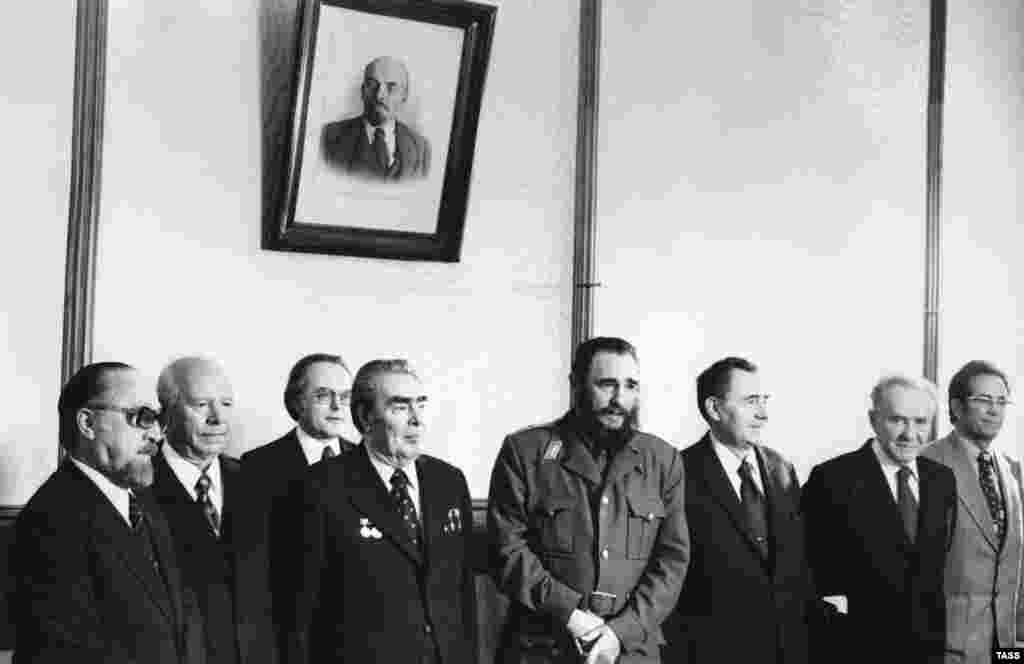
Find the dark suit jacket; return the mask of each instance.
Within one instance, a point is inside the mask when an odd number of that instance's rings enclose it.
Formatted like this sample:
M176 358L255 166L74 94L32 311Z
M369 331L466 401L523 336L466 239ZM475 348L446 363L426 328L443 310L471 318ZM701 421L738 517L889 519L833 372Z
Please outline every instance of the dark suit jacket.
M247 511L259 519L262 531L260 536L269 554L274 623L280 648L284 647L281 628L290 618L280 601L294 586L294 575L302 561L294 556L300 552L289 545L300 535L301 505L292 504L299 492L292 487L306 478L310 468L294 428L286 434L272 442L250 450L242 455L243 478L248 489ZM355 448L354 444L344 439L339 439L339 449L343 455Z
M17 587L11 612L16 622L16 649L13 660L17 664L64 664L71 662L90 664L190 664L203 661L202 634L191 598L184 591L168 527L159 509L145 490L136 492L139 503L147 513L159 570L153 567L143 545L104 494L69 460L65 460L29 501L16 520L11 564Z
M872 661L878 657L880 643L884 643L886 657L895 662L941 662L945 643L946 617L943 584L944 568L956 512L956 482L951 470L929 459L918 456L919 490L919 513L916 540L912 543L906 535L899 510L870 442L860 448L818 465L811 472L802 497L810 560L819 595L844 595L848 597L847 639L834 639L832 659L841 652L851 655L850 661Z
M414 546L386 489L362 445L352 452L314 465L302 491L304 508L303 535L296 544L304 549L303 577L297 590L289 636L289 664L308 664L383 662L418 663L435 648L441 664L471 664L476 658L475 591L468 555L472 525L472 513L467 485L461 470L425 454L417 459L424 552Z
M327 124L322 131L322 150L324 158L328 163L345 171L371 178L389 180L426 177L430 166L430 145L427 139L416 133L406 125L396 121L395 138L395 158L390 168L385 171L378 167L374 151L367 137L362 116Z
M154 483L152 489L170 525L185 582L195 592L204 619L208 660L212 664L273 664L277 659L271 612L267 555L262 541L258 517L248 512L239 461L222 455L219 459L224 497L220 540L215 537L201 508L194 501L161 454L154 457Z
M690 567L674 614L665 623L668 645L664 661L685 664L716 664L727 660L755 664L804 664L808 661L807 606L813 594L805 553L803 526L799 511L800 488L793 466L772 449L761 446L755 448L768 504L769 540L769 561L764 563L745 524L739 500L707 436L682 452L686 479L686 513L692 547Z

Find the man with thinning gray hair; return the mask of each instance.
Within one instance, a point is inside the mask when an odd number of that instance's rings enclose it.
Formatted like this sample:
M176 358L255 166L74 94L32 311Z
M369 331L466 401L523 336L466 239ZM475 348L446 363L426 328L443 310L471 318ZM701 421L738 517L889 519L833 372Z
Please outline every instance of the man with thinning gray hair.
M837 633L821 641L831 648L841 644L850 662L879 661L941 663L945 644L946 614L943 596L943 572L956 518L956 482L950 469L918 455L930 439L937 407L936 388L927 380L901 375L887 375L872 388L869 420L876 435L859 448L814 467L803 491L801 505L805 520L808 555L819 594L834 602L845 615L833 625Z

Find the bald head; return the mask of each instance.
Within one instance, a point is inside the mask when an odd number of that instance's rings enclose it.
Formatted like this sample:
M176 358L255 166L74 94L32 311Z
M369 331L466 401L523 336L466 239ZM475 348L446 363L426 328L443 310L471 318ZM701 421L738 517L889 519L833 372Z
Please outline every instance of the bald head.
M220 364L207 358L197 357L185 357L174 361L165 367L158 380L158 397L165 416L167 442L182 456L199 467L204 468L223 452L230 442L234 423L233 411L234 395L230 382Z
M408 98L409 82L408 70L401 60L387 55L374 59L365 66L361 94L364 105L364 114L369 123L375 126L392 122L403 107Z

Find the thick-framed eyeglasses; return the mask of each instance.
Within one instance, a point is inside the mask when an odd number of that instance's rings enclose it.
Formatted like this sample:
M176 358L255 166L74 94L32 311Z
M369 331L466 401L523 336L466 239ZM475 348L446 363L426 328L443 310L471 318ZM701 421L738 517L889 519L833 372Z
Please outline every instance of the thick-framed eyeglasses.
M342 407L348 406L351 399L351 391L340 392L324 388L314 391L311 396L316 405L325 406L331 405L335 400Z
M1005 408L1013 404L1011 400L1004 397L993 398L991 395L972 395L965 398L966 401L985 408L993 408L991 407Z
M87 405L86 408L93 410L119 412L124 414L127 422L131 426L139 429L146 430L156 427L163 428L160 418L159 412L147 406L126 407L122 407L107 405Z

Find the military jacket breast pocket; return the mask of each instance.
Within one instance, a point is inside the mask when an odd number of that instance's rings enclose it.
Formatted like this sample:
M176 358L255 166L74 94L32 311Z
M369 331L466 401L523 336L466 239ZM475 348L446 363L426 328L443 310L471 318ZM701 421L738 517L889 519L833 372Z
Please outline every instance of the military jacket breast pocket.
M664 504L660 497L641 494L637 495L627 495L628 510L626 554L629 559L646 559L649 555L661 525L666 515Z
M577 500L566 497L559 498L547 497L537 505L535 516L541 546L546 553L568 555L574 553L574 510Z

